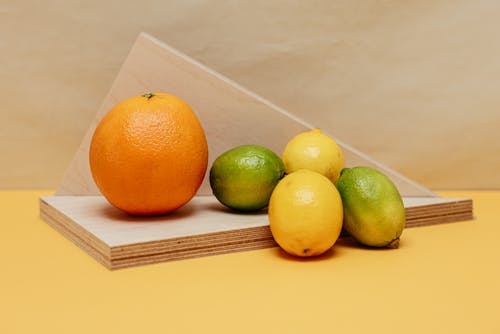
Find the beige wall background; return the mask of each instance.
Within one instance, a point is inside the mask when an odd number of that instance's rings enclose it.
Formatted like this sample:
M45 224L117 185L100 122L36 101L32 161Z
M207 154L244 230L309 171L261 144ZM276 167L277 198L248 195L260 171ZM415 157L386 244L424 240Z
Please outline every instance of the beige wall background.
M140 1L68 1L2 0L0 6L0 188L55 188L139 32L146 31L311 123L326 129L340 139L426 186L435 189L464 188L500 188L499 159L500 125L500 2L495 0L473 1L454 0L364 1L333 0L311 1Z

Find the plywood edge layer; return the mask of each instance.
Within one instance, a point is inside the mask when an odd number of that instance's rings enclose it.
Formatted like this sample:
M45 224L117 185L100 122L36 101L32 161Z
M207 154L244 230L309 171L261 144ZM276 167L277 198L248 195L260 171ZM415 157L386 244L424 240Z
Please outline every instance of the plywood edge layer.
M413 199L417 200L422 198L420 197L403 197L407 202L405 205L406 209L418 208L422 208L431 209L434 207L441 207L444 205L449 206L464 205L472 205L472 199L468 198L431 198L437 202L433 203L421 203L415 204L410 201Z
M461 213L459 214L454 214L444 215L437 217L430 217L421 219L417 219L413 220L410 224L405 227L409 228L422 227L435 225L442 224L462 222L469 221L473 221L474 217L472 213Z
M150 242L139 243L113 247L111 249L111 253L112 257L122 256L124 254L129 254L153 251L164 251L190 249L201 246L217 244L230 244L262 240L272 238L269 226L263 226L259 227L253 227L221 232L210 233L187 237L181 237Z
M215 247L198 250L192 250L180 252L155 254L148 256L136 257L120 259L111 261L110 269L118 269L135 266L142 265L173 261L196 258L207 256L221 255L230 253L254 250L277 247L277 245L274 240L266 240L264 241L236 245L233 247Z
M60 210L55 206L49 203L45 199L48 197L41 197L39 200L40 212L44 212L48 216L63 227L78 236L78 238L85 242L105 256L109 258L111 252L110 248L107 244L78 224L71 218L66 215Z
M105 255L100 252L95 248L81 238L63 225L55 218L50 214L46 207L40 206L40 217L50 226L60 233L70 241L74 243L79 248L84 251L96 260L107 268L111 268L111 262L109 258Z
M473 207L472 200L465 199L462 201L455 201L451 203L444 203L411 207L406 207L406 218L420 218L428 216L443 215L450 213L463 212L473 212Z

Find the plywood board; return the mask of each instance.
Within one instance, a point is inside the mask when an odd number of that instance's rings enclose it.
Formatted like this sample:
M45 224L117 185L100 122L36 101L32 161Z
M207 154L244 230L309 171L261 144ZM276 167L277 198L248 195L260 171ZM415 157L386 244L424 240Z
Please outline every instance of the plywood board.
M205 130L209 146L209 167L217 156L236 145L245 144L262 144L280 155L289 140L298 133L316 127L321 127L321 124L309 124L227 78L199 63L149 35L143 33L138 38L123 65L111 88L66 172L57 191L58 195L98 195L99 193L92 179L88 162L88 151L91 138L96 126L105 113L117 103L129 97L152 91L161 91L171 93L185 100L197 114ZM380 170L390 177L404 196L436 196L433 192L371 158L335 137L343 151L348 166L363 165L373 167ZM210 195L211 191L206 177L198 193L198 195Z
M263 211L255 213L239 213L226 209L213 196L198 196L180 210L169 215L147 218L130 216L113 207L101 196L49 196L41 198L40 204L42 218L81 248L109 268L112 269L151 263L255 249L272 247L276 246L269 228L267 213ZM427 225L472 219L472 200L440 198L438 203L422 198L404 198L407 215L406 227Z

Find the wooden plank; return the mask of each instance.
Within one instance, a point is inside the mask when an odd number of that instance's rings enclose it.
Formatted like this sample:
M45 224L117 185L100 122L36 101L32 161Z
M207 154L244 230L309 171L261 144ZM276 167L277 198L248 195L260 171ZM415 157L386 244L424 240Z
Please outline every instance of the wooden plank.
M199 63L160 41L146 34L141 34L130 52L104 101L66 172L57 191L57 195L98 195L99 193L92 179L88 162L88 149L92 135L98 122L111 107L123 99L150 91L165 91L178 96L186 101L197 114L205 130L209 146L209 167L216 157L228 149L237 145L250 143L264 145L280 155L289 140L300 132L311 129L314 125L309 124L227 78ZM391 169L336 138L344 153L348 166L364 165L373 167L380 170L390 177L404 196L436 196L433 192ZM206 176L198 195L210 195L211 191Z
M170 215L155 217L135 217L127 215L109 205L102 196L47 196L40 200L42 218L85 251L109 268L119 268L151 263L270 247L275 246L269 227L266 211L252 214L236 213L226 209L212 196L196 196L186 208ZM407 209L418 213L407 219L407 227L430 225L472 219L472 206L470 200L436 198L434 204L427 199L415 198L404 198Z

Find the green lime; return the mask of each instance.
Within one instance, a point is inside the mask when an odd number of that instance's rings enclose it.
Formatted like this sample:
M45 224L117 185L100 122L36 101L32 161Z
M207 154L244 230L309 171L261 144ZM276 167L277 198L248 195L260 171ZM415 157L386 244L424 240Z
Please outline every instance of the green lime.
M398 248L399 240L405 225L405 210L402 199L397 189L390 179L380 172L368 167L355 167L353 168L344 168L336 185L342 199L344 211L344 218L343 227L353 238L364 245L376 247L387 247Z
M285 173L285 168L280 158L273 152L265 147L254 145L242 145L234 148L220 155L214 162L210 170L210 185L215 196L221 203L230 208L240 211L253 211L261 209L267 206L272 192L274 188Z

